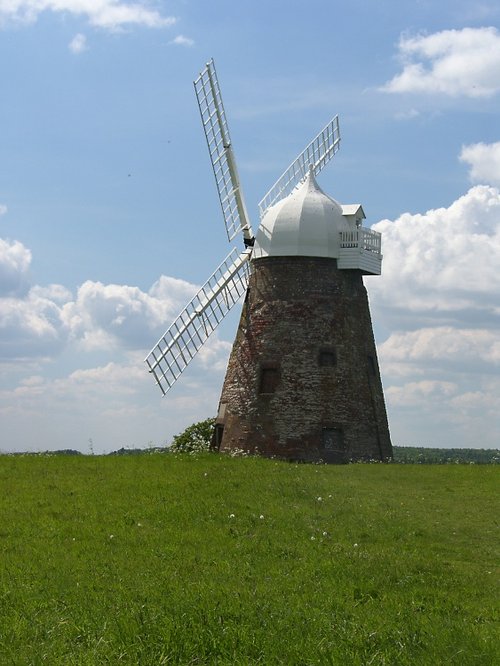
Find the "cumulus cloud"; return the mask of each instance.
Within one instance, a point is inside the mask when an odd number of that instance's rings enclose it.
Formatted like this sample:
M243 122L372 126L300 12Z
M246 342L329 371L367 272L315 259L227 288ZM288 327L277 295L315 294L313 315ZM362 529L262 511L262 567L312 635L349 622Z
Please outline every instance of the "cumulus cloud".
M55 380L51 382L51 391L60 396L70 391L81 396L85 394L87 398L96 397L96 388L101 387L100 393L105 392L113 396L122 395L130 395L136 393L139 385L147 382L147 374L139 364L120 364L113 361L102 366L86 369L79 369L71 373L65 378Z
M471 144L463 146L460 155L460 161L467 163L470 167L470 177L472 181L493 184L500 184L500 142L490 144L480 143Z
M175 278L163 276L146 292L131 286L87 281L78 288L76 298L63 285L33 286L25 294L0 297L0 358L4 360L43 358L58 355L68 343L75 343L83 351L104 350L110 352L121 350L139 350L143 352L151 347L198 290L197 286ZM220 368L225 361L230 345L215 338L200 352L200 362L206 366ZM16 287L17 283L13 277L9 283L4 279L4 286Z
M177 314L180 307L186 305L196 292L200 288L181 279L163 275L152 285L148 293L151 297L163 301L168 301L168 305L169 311L164 314L167 317Z
M88 49L86 36L78 32L74 37L69 44L68 47L71 52L75 54L79 54L83 52Z
M489 367L500 366L500 331L474 328L463 329L438 326L432 328L426 327L414 331L393 333L379 348L379 352L385 363L430 364L436 369L436 364L447 365L454 363L462 371L467 367L473 367L478 371L480 364Z
M0 238L0 357L2 361L51 357L60 353L69 342L77 344L82 351L101 350L145 350L151 347L198 290L197 286L176 278L161 276L147 292L132 286L86 281L77 290L76 297L62 285L52 284L44 286L30 284L29 271L32 257L31 251L18 241L11 241ZM209 345L201 357L209 363L215 363L220 351Z
M417 403L420 407L431 406L433 401L454 396L457 391L457 386L451 382L432 380L423 380L418 382L410 382L402 386L393 386L388 388L385 393L387 398L393 405L400 406L415 406Z
M146 349L151 347L166 328L197 291L198 287L182 280L162 275L146 293L137 287L87 281L78 288L76 298L64 286L55 284L44 286L30 284L29 273L32 257L32 252L19 241L12 241L0 238L0 357L3 361L19 359L44 358L58 354L70 340L79 343L85 350L106 349Z
M28 290L28 272L30 267L32 256L30 250L18 241L11 241L0 238L0 296L7 296L24 293Z
M488 448L498 448L498 434L500 427L500 381L496 378L480 376L474 382L468 377L460 383L432 378L428 378L418 381L410 381L401 385L392 385L385 389L385 396L389 407L391 431L395 443L410 445L430 446Z
M62 350L67 338L67 330L62 317L62 310L60 306L41 292L33 288L25 298L0 298L0 360L18 360L36 358L45 358L56 355Z
M153 9L145 2L125 3L118 0L59 0L10 0L6 2L0 2L0 23L15 22L34 23L43 12L55 12L85 17L92 26L113 31L122 29L133 25L151 28L161 28L173 25L176 21L175 17L161 15L157 10Z
M403 71L383 86L381 90L391 93L434 93L475 98L490 97L500 91L500 34L494 26L480 28L465 28L461 30L446 30L428 35L402 36L398 44L400 58L403 63Z
M174 39L170 41L170 44L182 46L187 47L192 47L195 43L193 39L186 37L185 36L180 34L181 35L177 35Z
M131 352L119 361L115 358L102 365L83 367L54 377L31 373L22 377L10 388L0 388L0 416L2 423L2 435L0 446L1 450L37 450L73 448L88 452L90 447L97 453L115 450L124 447L145 447L150 443L162 445L187 426L214 413L218 393L222 380L222 374L211 367L208 373L200 359L195 359L186 376L169 394L168 401L162 398L146 370L141 352ZM85 364L85 359L79 356L76 363Z
M199 358L202 365L205 369L209 368L213 371L218 372L222 372L226 369L228 357L232 347L232 343L218 339L217 336L211 336L203 346L198 353Z
M88 450L89 439L96 437L95 447L107 450L132 443L129 438L132 432L140 434L140 424L144 422L144 400L141 395L148 395L148 377L140 363L135 361L120 363L114 361L98 367L78 369L54 378L37 374L24 377L12 388L0 390L0 413L3 425L2 446L10 449L64 448L77 448L81 450ZM116 415L121 410L121 417L117 422ZM144 446L144 440L137 439Z
M37 285L33 286L30 291L31 295L53 301L58 304L63 305L72 299L72 292L62 285L56 284L51 284L45 287Z
M32 252L19 241L12 241L0 238L0 361L5 362L49 357L59 353L65 345L68 335L68 330L62 316L63 307L72 297L71 292L60 285L50 285L43 287L31 285L29 272L32 259Z
M496 378L492 378L483 382L480 389L461 392L450 400L450 407L457 412L459 418L462 423L466 423L460 416L465 415L472 416L476 415L480 420L491 419L492 424L498 422L498 416L500 413L500 381ZM498 447L498 439L494 445Z
M404 214L394 221L384 220L374 225L374 229L382 233L384 258L383 277L370 283L369 288L377 307L383 309L387 315L400 316L396 324L405 327L404 317L423 321L431 319L442 324L453 322L467 323L471 316L497 319L500 314L498 299L500 287L500 193L497 188L486 186L475 186L447 208L432 209L423 214Z
M391 332L378 349L394 443L442 446L498 446L496 434L500 429L500 413L491 403L491 391L500 389L500 381L492 382L500 367L500 304L498 296L500 292L500 193L498 188L482 185L472 188L449 206L417 214L405 213L394 221L384 220L373 226L382 233L384 259L382 277L367 281L375 321L382 321Z
M99 282L87 281L79 287L76 300L64 306L64 319L72 333L73 337L82 341L84 347L88 349L107 348L122 346L131 349L152 347L165 328L197 291L196 287L182 280L163 276L145 293L137 287L113 284L105 285Z

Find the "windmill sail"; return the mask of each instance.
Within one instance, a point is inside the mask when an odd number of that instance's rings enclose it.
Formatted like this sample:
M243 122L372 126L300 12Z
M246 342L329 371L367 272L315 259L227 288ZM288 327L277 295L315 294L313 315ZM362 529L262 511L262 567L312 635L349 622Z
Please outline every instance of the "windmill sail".
M340 132L337 114L318 134L304 150L292 163L262 199L259 204L259 208L261 219L270 206L291 193L294 188L307 174L311 165L316 176L340 148Z
M249 263L250 249L240 253L234 248L168 329L148 355L145 360L164 396L171 387L214 330L246 290L250 268Z
M243 232L245 240L251 242L253 235L244 201L231 143L228 126L214 64L212 59L194 82L194 86L211 160L228 237L231 242L239 232Z

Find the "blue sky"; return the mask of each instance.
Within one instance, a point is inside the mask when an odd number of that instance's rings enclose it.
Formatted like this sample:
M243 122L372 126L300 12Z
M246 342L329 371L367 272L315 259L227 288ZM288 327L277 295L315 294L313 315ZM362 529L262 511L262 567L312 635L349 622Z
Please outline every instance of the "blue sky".
M0 451L70 448L99 452L164 443L190 423L214 414L239 313L236 308L165 399L153 384L142 361L164 329L229 251L191 80L214 56L249 212L256 228L258 201L284 169L336 112L340 115L342 148L318 179L323 189L342 203L362 203L369 224L383 233L383 276L366 277L394 445L497 447L500 428L500 128L500 8L497 2L448 1L254 2L127 2L119 0L0 0Z

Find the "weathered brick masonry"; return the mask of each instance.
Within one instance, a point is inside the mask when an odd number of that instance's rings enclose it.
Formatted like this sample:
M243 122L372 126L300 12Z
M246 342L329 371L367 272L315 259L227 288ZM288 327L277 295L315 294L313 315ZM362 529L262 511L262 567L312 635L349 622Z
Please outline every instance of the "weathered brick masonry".
M336 463L367 459L385 460L391 457L392 450L367 296L360 270L338 270L336 258L298 257L268 257L255 260L235 342L230 357L220 403L216 441L221 450L238 449L293 460L322 461Z

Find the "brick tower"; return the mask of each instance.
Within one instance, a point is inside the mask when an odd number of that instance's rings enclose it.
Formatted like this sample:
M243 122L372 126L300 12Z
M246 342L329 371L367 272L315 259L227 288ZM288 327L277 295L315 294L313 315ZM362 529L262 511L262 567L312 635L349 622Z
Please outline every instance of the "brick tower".
M267 211L257 232L252 257L249 284L220 399L214 443L222 451L238 449L284 459L341 463L351 460L385 460L393 456L368 302L362 275L381 274L380 234L362 227L363 209L359 205L341 206L319 188L311 171L303 183Z

